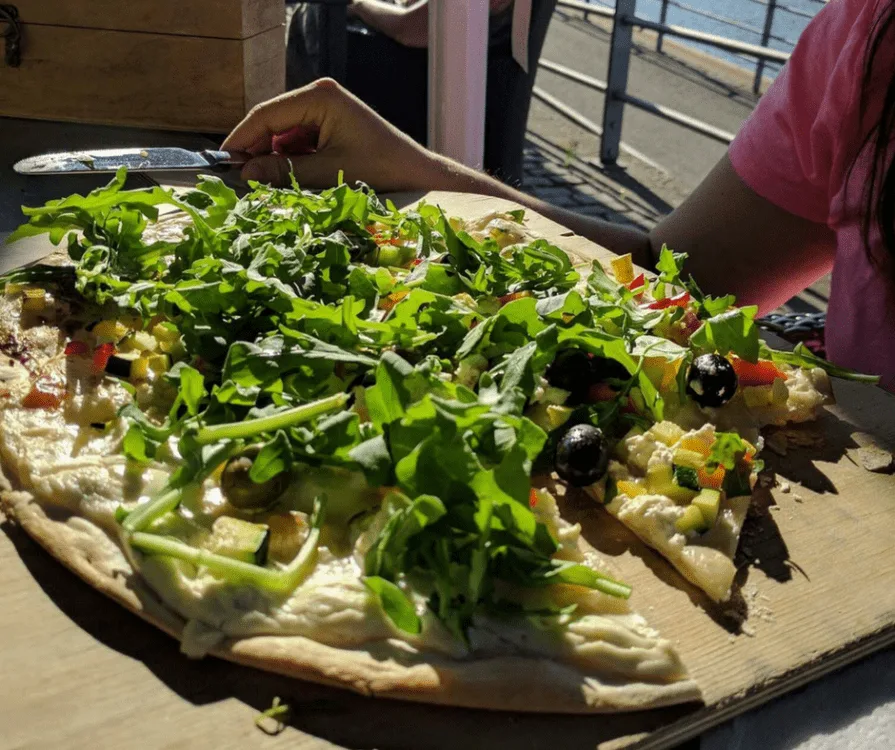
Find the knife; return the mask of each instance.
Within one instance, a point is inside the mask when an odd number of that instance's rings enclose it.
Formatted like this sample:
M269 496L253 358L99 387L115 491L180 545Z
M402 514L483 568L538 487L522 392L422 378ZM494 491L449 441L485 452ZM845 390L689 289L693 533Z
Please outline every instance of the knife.
M127 167L130 172L224 170L232 166L241 166L252 157L245 153L210 150L196 151L172 147L153 148L128 148L54 153L27 158L13 165L14 172L25 175L51 175L81 173L114 173L121 167Z

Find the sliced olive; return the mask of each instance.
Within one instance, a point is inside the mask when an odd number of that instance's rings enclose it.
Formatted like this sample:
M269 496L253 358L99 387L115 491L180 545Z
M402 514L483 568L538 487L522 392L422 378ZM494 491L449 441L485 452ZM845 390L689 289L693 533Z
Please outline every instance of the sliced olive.
M284 492L289 483L289 476L287 472L282 472L262 483L255 483L250 476L250 470L261 449L258 444L248 447L228 461L221 475L221 490L227 501L237 509L255 509L268 507Z
M705 407L718 407L728 402L735 395L738 384L738 378L730 362L723 356L716 354L705 354L696 358L691 365L688 372L686 390L696 403Z
M580 487L593 484L605 475L608 463L609 452L602 430L589 424L579 424L568 430L558 443L556 451L555 466L558 475L572 486Z

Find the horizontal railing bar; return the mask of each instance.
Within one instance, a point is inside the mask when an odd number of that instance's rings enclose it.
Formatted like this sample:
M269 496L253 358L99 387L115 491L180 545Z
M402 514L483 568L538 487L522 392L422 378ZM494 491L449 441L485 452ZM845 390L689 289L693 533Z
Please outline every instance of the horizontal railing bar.
M636 17L627 20L631 25L652 30L666 34L716 47L731 52L739 52L759 59L772 60L784 63L789 59L789 53L758 45L755 45L684 27L659 23ZM578 0L558 0L557 5L574 9L589 13L594 13L610 18L614 18L615 14L614 10L601 8Z
M540 68L544 68L569 79L580 83L584 85L602 92L606 91L608 87L606 82L592 77L574 70L563 65L542 58L538 63Z
M571 107L539 87L535 86L532 90L533 96L581 127L599 137L603 135L603 128L577 110ZM662 172L666 172L665 168L660 165L641 152L621 141L619 148L629 155Z
M718 22L756 35L760 37L763 35L763 30L732 18L707 11L701 9L676 0L668 0L669 5L698 16L707 18ZM791 46L795 46L795 41L772 34L768 38Z
M677 124L724 143L730 144L736 135L687 115L672 108L633 96L627 93L623 93L618 96L628 104L664 119Z
M738 41L680 26L663 24L636 17L624 20L631 25L664 33L664 34L702 43L732 52L739 52L759 59L774 60L781 62L786 62L791 54L770 48Z
M577 0L557 0L557 6L568 8L598 15L608 18L614 18L615 14L614 9L595 5Z

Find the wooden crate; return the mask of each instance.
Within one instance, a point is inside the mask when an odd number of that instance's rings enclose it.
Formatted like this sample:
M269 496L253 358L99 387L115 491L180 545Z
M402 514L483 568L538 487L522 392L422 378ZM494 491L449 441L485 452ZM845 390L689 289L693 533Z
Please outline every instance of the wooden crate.
M31 118L214 132L228 132L255 104L283 92L285 84L285 10L283 0L140 0L134 3L117 0L16 0L22 34L20 67L7 67L0 48L0 115Z

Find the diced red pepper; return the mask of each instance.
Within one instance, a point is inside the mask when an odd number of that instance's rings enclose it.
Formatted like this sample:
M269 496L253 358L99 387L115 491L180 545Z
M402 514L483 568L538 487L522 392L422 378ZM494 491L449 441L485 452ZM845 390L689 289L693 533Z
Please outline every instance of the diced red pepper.
M33 385L31 389L23 400L22 405L25 408L36 409L54 409L59 407L65 396L65 390L63 385L59 382L47 376L41 376Z
M95 348L93 358L93 366L96 373L105 371L107 365L109 360L115 353L115 346L111 343L105 343Z
M87 356L90 352L90 348L86 342L74 340L68 343L65 348L64 351L65 356L69 357L74 356Z
M680 322L685 339L689 340L689 337L701 327L702 323L696 315L690 310L686 310Z
M788 375L782 371L770 360L760 360L754 364L737 357L731 357L731 364L737 375L740 386L752 386L771 385L777 379L787 380Z
M423 258L416 258L411 262L411 266L415 267L419 265L423 262Z
M626 286L629 290L633 291L645 286L645 274L642 273L637 276Z
M591 385L588 390L587 401L591 403L610 401L617 397L618 392L607 384L602 382Z
M655 309L660 310L672 307L685 307L690 300L690 293L685 291L678 295L658 300L648 305L648 309Z
M535 508L538 502L538 497L537 492L535 488L531 488L530 491L529 502L530 508Z

